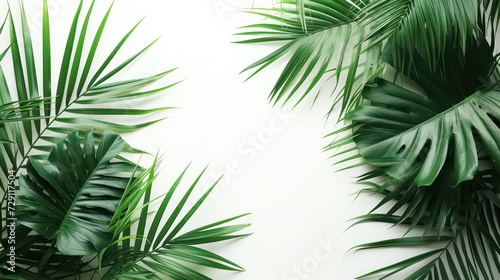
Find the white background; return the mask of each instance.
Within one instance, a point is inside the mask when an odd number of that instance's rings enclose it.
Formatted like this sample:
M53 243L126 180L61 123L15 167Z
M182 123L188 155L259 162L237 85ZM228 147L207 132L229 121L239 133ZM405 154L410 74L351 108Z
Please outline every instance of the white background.
M325 93L313 107L308 99L293 111L289 105L272 107L267 101L267 97L284 64L277 64L247 82L248 73L238 74L246 66L272 51L276 46L234 44L237 27L261 21L259 17L237 12L253 6L270 7L273 1L229 0L182 1L144 0L140 1L116 1L102 44L102 53L107 53L134 24L145 16L145 19L120 57L124 59L160 35L160 40L150 50L124 72L123 78L150 75L174 67L180 68L161 82L168 83L186 79L181 84L144 104L130 104L131 107L176 106L180 109L159 115L171 117L165 121L136 133L124 135L125 139L134 146L151 152L164 154L161 174L155 188L156 195L162 194L186 165L192 162L184 187L208 164L207 175L200 186L200 191L207 188L221 175L226 174L213 194L191 222L191 228L238 214L252 212L240 222L253 223L247 232L254 233L240 240L207 247L247 268L245 273L232 273L209 270L207 274L216 279L239 280L302 280L351 279L370 270L398 260L402 255L394 250L352 253L347 250L358 244L399 235L396 231L387 232L388 225L361 225L345 231L351 223L349 219L367 213L380 198L353 195L360 187L353 184L360 170L337 172L329 153L321 152L331 139L322 138L334 129L335 121L326 121L324 117L332 102ZM77 1L50 0L53 34L54 61L59 61ZM27 11L36 46L40 46L41 1L25 1ZM101 0L96 3L94 19L100 19L111 2ZM92 31L96 29L98 22L94 21L91 26ZM95 60L102 61L105 57L101 54ZM34 51L39 55L41 51L39 47Z

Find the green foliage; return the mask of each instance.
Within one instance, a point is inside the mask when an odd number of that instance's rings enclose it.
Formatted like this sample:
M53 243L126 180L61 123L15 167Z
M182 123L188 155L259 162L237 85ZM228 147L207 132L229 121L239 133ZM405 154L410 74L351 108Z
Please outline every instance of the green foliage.
M92 133L87 133L82 148L77 132L73 132L63 141L56 144L52 150L47 160L40 161L32 157L27 166L27 176L21 175L20 180L20 194L18 198L17 212L19 223L30 228L48 240L54 240L54 245L58 251L65 255L88 255L99 252L110 243L112 236L107 229L116 208L135 169L135 165L122 161L110 162L127 147L125 141L116 133L105 132L96 151Z
M405 179L416 164L420 166L414 182L419 186L427 186L433 183L442 168L454 168L454 175L446 185L454 186L459 183L473 179L478 170L479 155L476 146L481 145L493 163L500 162L500 129L498 125L500 118L500 98L499 91L493 87L496 82L492 73L500 71L496 66L492 51L485 39L470 46L464 57L460 60L456 50L451 47L445 52L444 77L428 68L425 59L415 54L413 68L408 76L425 92L425 96L383 79L377 79L363 90L364 99L371 101L370 105L360 106L347 114L346 119L359 127L354 140L365 161L382 168L387 175L399 180ZM395 67L397 71L404 72L392 62L392 57L388 55L386 62ZM448 157L454 157L450 165L443 165ZM499 172L500 166L494 163L493 167Z
M157 117L147 121L154 114L172 108L131 109L127 104L136 104L146 98L154 96L176 84L152 85L174 70L169 70L150 76L119 81L115 77L150 48L156 41L151 42L122 61L116 59L140 23L133 26L120 39L109 53L101 53L101 40L106 34L106 25L112 9L108 9L104 17L98 19L93 16L94 1L87 7L80 1L69 29L61 61L54 61L48 3L43 0L41 58L35 57L34 49L39 47L33 43L22 1L20 5L20 25L16 24L15 15L10 10L0 28L0 34L8 33L9 48L0 53L0 150L2 157L0 164L2 195L0 217L2 224L2 238L0 242L0 269L3 279L58 279L87 277L91 279L166 279L211 279L193 269L191 265L236 271L243 270L238 265L197 245L237 238L245 234L233 234L249 226L228 224L244 215L228 219L187 232L182 232L212 188L178 221L181 212L201 176L191 186L165 223L160 220L168 213L165 206L173 204L172 195L180 184L183 173L164 198L151 198L151 191L159 162L155 161L152 167L145 170L125 158L121 152L143 152L128 146L117 133L137 130L160 121ZM10 170L21 176L17 209L16 244L16 275L10 274L6 267L10 245L6 236L8 229L3 216L7 206L7 191L4 183ZM54 63L61 65L58 77L51 77ZM99 22L98 30L90 30L89 21ZM151 204L156 201L162 201L160 209L155 210ZM6 66L3 60L8 54L13 64ZM105 61L98 61L95 57L105 57Z
M382 49L386 46L393 46L393 54L400 67L409 67L413 61L413 55L404 60L397 47L405 49L418 49L415 53L428 58L429 68L436 69L442 65L444 51L448 46L457 47L464 53L467 49L467 42L480 38L487 29L491 32L490 42L494 42L499 20L499 1L466 0L456 1L409 0L347 1L313 0L281 0L275 8L253 9L249 12L265 18L264 22L241 27L244 31L236 34L253 37L238 43L261 43L278 42L283 45L265 57L250 65L244 71L255 69L251 77L270 65L280 60L288 61L268 98L275 103L280 102L287 103L297 92L302 92L296 100L300 102L310 93L323 91L318 86L336 77L337 84L345 71L345 86L337 94L330 112L340 103L341 116L362 102L361 91L364 85L375 77L383 75L385 65L381 60Z
M352 84L357 79L356 72L359 65L359 55L361 51L361 46L357 44L362 40L363 34L358 32L355 28L356 17L364 5L364 1L318 1L281 1L279 8L271 9L253 9L250 13L265 17L269 22L250 25L241 28L245 30L236 35L240 35L256 37L251 39L239 41L239 43L253 43L286 42L283 46L270 54L247 67L243 72L255 69L251 77L273 63L289 54L291 56L268 98L275 103L280 101L287 102L300 90L302 86L307 86L303 93L298 99L297 104L310 93L314 90L324 77L331 79L335 77L338 81L341 71L346 67L344 59L347 54L352 54L353 59L347 67L348 71L347 80L351 82L344 90L346 96L338 95L334 104L343 101L343 106L350 107L359 102L359 94L353 91ZM379 71L378 67L374 67L372 71Z
M0 29L2 36L6 35L11 46L0 54L0 105L2 120L0 124L0 132L2 161L0 161L1 205L4 211L6 206L7 192L5 188L8 174L11 169L18 175L24 170L29 156L42 152L49 152L54 144L59 142L75 129L81 131L81 137L90 129L94 129L94 141L99 142L105 129L112 129L119 132L133 131L159 121L160 119L132 124L136 115L150 115L169 108L165 107L143 110L129 109L126 102L137 102L145 98L157 94L173 85L162 86L140 91L142 87L152 84L167 75L171 70L145 78L117 81L112 80L152 45L148 45L122 62L116 60L117 54L122 51L125 44L138 25L133 26L128 33L123 36L111 52L102 55L107 58L103 63L94 59L100 51L100 40L104 34L111 7L102 19L92 18L93 1L86 11L81 0L68 33L62 61L53 61L49 12L47 1L43 1L42 40L41 44L42 52L41 58L35 57L33 49L38 46L32 42L27 19L22 2L20 4L19 25L16 25L13 12L9 11ZM49 252L52 244L45 244L43 251L29 247L37 242L46 242L41 236L31 236L29 230L21 229L17 237L26 241L26 253L36 259L41 259L40 251ZM56 84L52 84L52 68L54 63L60 64L60 72ZM88 23L91 19L100 22L98 29L92 33L88 28ZM1 218L2 238L6 238L7 230L5 220ZM59 260L70 267L75 265L74 259ZM2 62L9 54L12 62L9 66ZM4 246L0 256L7 253ZM119 66L111 68L111 61ZM61 263L54 266L66 267ZM14 79L14 84L9 83L10 79ZM128 147L126 151L135 151Z
M333 156L339 164L349 164L344 168L367 167L371 170L360 176L359 184L364 186L363 191L382 195L381 201L369 214L359 217L355 223L382 222L406 227L407 231L404 237L362 244L354 248L363 249L418 246L431 249L420 254L365 274L360 278L435 279L498 279L500 269L500 243L498 217L500 210L499 190L500 154L500 70L495 45L500 17L500 1L467 0L453 1L406 0L340 1L316 0L282 0L276 9L257 9L250 12L264 17L264 22L244 27L245 31L238 34L253 37L240 43L258 43L277 42L283 46L244 70L255 70L253 75L279 60L286 60L286 64L270 96L271 101L286 103L300 92L297 104L324 82L336 77L338 84L342 74L346 85L336 94L331 111L340 104L340 118L347 124L328 135L336 137L324 150L329 151L339 150ZM390 207L384 212L380 212L382 206ZM416 229L423 235L413 234Z
M171 70L143 78L115 81L114 77L145 52L154 42L146 46L123 61L117 61L116 57L140 23L134 25L120 40L109 53L100 54L107 58L102 63L94 59L102 48L100 43L102 38L106 33L106 27L111 11L111 6L102 19L93 18L94 0L86 10L84 1L80 1L68 34L61 62L53 61L49 12L47 2L43 1L42 58L36 58L33 51L36 46L31 39L31 35L23 5L20 5L20 26L16 26L13 14L9 12L5 25L9 35L12 64L8 69L14 73L15 85L10 85L7 81L3 65L0 69L1 105L8 104L14 100L24 103L38 101L44 104L23 113L23 122L12 122L6 126L0 127L0 138L12 143L3 145L2 150L5 159L0 177L4 181L9 168L17 170L26 163L27 158L35 151L49 152L52 144L62 140L73 128L83 132L94 129L97 142L105 129L112 129L118 132L130 132L150 125L160 120L144 121L134 116L150 115L170 108L162 107L141 110L128 108L127 102L137 102L147 97L160 93L173 85L165 85L141 91L141 88L152 84L166 76ZM60 64L60 71L55 84L52 84L52 70L54 63ZM88 29L89 20L100 22L98 29L94 31ZM42 64L41 71L37 72L35 65ZM112 62L118 66L111 68Z
M234 271L243 271L240 266L218 255L198 247L198 245L244 237L247 234L233 234L249 226L248 224L228 225L228 223L247 215L241 215L220 221L180 234L185 226L217 184L213 184L199 200L187 210L186 214L181 215L192 192L198 184L204 172L197 177L177 204L173 204L172 198L185 175L187 168L182 172L166 194L162 198L153 216L151 210L151 191L152 184L156 175L156 163L139 176L133 183L128 186L111 222L109 229L113 234L113 243L100 253L99 266L110 268L103 274L102 279L164 279L163 275L172 279L211 279L186 264L191 264L219 269ZM166 220L167 208L170 204L172 208ZM150 225L148 232L145 225Z
M500 270L500 237L498 233L500 229L496 219L500 213L500 201L498 197L498 182L491 170L483 170L475 179L452 188L439 181L428 187L418 187L414 185L403 190L398 185L392 189L377 187L366 190L375 193L381 193L383 188L385 196L377 208L391 200L396 200L395 205L385 214L369 214L358 218L356 224L370 222L396 223L408 227L408 232L414 229L424 229L424 235L398 238L359 245L356 249L388 248L392 247L409 248L417 246L430 249L428 251L362 275L358 278L365 278L379 275L381 279L403 272L410 272L406 279L496 279ZM403 214L399 215L395 214L399 210L404 210Z
M30 157L27 167L28 174L20 179L20 195L18 199L17 217L20 224L16 232L17 274L26 279L52 279L86 274L101 279L130 279L135 277L153 279L163 279L159 274L174 279L210 279L184 263L225 270L242 271L240 266L218 255L196 246L242 237L247 234L233 234L246 228L249 224L227 225L231 222L244 216L242 215L217 222L183 233L181 232L213 189L217 182L182 216L181 213L203 174L199 175L168 216L167 222L161 220L167 215L166 207L174 203L172 198L186 172L186 168L164 196L152 199L151 194L159 163L156 159L152 166L146 170L118 158L119 154L128 146L117 133L108 131L103 134L99 146L95 147L92 131L86 134L83 146L76 130L64 140L56 144L46 159L42 161L37 157ZM6 250L2 250L0 256L3 263L7 261ZM161 199L160 207L156 210L151 205ZM97 258L99 263L90 261ZM32 230L38 234L30 234Z

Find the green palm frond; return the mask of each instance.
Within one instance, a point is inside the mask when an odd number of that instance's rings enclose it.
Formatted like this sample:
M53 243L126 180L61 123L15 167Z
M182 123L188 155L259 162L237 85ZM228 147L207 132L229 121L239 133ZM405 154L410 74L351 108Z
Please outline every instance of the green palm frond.
M491 179L492 170L485 170L477 179L470 183L465 183L453 188L441 185L421 188L415 192L441 192L436 196L440 198L434 201L435 195L426 195L422 196L424 200L433 200L427 205L417 205L418 195L413 192L414 198L409 200L405 198L413 194L411 190L402 194L398 191L386 190L386 197L391 195L397 204L407 204L407 209L423 210L419 217L405 215L393 215L391 210L388 214L370 214L360 217L356 224L370 222L398 223L413 228L422 228L427 233L429 221L434 221L438 215L443 215L438 220L443 223L443 228L439 230L436 236L433 232L418 236L404 237L368 243L357 246L354 249L405 248L428 246L429 251L414 256L362 275L358 279L380 275L380 279L406 272L405 279L498 279L500 269L500 226L496 220L500 210L500 201L498 197L498 183ZM449 202L462 203L452 207ZM380 193L380 188L371 190Z
M450 42L455 47L459 46L464 52L467 48L466 43L476 38L478 17L480 13L480 1L476 0L446 1L418 0L404 0L394 1L383 0L379 1L372 1L360 12L361 28L369 27L373 29L367 34L366 39L375 38L370 44L376 45L386 40L391 44L401 47L405 50L418 49L427 57L431 67L433 68L441 64L442 55ZM410 63L412 57L407 61L394 61L399 64ZM478 36L481 37L481 31Z
M67 38L62 61L58 62L53 60L52 55L50 19L47 1L43 1L42 48L41 58L35 57L33 50L37 45L32 41L22 1L20 5L20 26L16 25L13 12L9 11L5 22L2 26L3 35L8 35L10 47L2 53L2 58L7 55L11 55L12 65L4 65L5 59L0 66L0 106L7 108L15 103L16 121L0 125L0 132L2 160L0 162L0 179L2 187L6 185L8 172L13 169L18 175L27 162L28 156L42 152L49 152L54 144L76 129L85 132L94 129L94 139L99 142L105 129L112 129L119 132L133 131L158 122L158 118L144 122L145 117L170 108L162 107L141 110L128 108L127 102L137 102L160 93L174 84L160 86L152 85L171 72L170 70L154 75L136 79L116 81L115 76L120 73L131 63L150 48L153 43L147 45L128 58L122 61L116 59L140 23L134 25L116 44L111 52L100 55L107 58L102 62L94 59L101 50L100 41L105 34L107 21L111 11L111 6L102 19L93 18L94 0L86 10L81 0L74 16ZM52 84L52 68L54 63L60 63L60 72L56 84ZM100 22L98 29L94 31L88 29L88 23L92 19ZM6 206L7 192L2 191L1 205L4 212ZM7 230L5 222L2 218L2 239L6 236ZM20 110L16 104L29 105L29 110ZM7 83L12 78L16 80L14 84ZM41 71L35 70L40 63ZM142 89L149 85L153 86L148 89ZM112 69L111 64L119 65Z
M254 70L251 77L278 60L284 58L288 54L292 54L268 98L275 103L282 101L286 103L300 90L302 86L306 86L304 93L300 95L296 103L297 104L318 86L325 79L340 78L341 71L345 68L349 69L347 80L353 83L357 78L356 73L358 69L361 46L356 46L363 40L363 34L355 25L357 15L364 5L364 1L329 1L313 0L309 1L280 1L279 8L271 9L254 9L249 12L261 16L270 21L242 27L245 31L236 34L255 37L255 38L240 41L237 43L253 43L284 42L284 45L274 52L245 68L242 72ZM356 95L352 97L345 97L348 105L358 99ZM346 65L345 61L346 53L351 54L353 59ZM349 96L352 91L351 84L345 88L346 96ZM344 98L340 95L335 102L339 102L338 98ZM297 7L298 2L302 4Z
M113 7L109 7L103 18L94 18L93 11L95 1L91 1L89 7L85 9L83 0L79 4L68 33L62 60L58 62L53 60L52 51L50 21L47 0L43 4L42 47L42 58L36 58L32 48L37 47L32 40L23 5L20 5L20 25L16 26L13 14L9 12L6 28L9 32L10 46L9 50L13 63L7 73L12 72L15 84L9 85L5 78L5 65L0 70L0 89L2 89L2 104L17 100L24 103L36 99L51 100L40 105L38 109L24 114L24 121L10 125L4 132L15 145L3 145L3 152L7 167L17 170L26 163L27 157L37 151L48 152L53 144L64 138L73 129L84 131L94 129L97 141L105 129L112 129L119 132L130 132L151 125L161 119L145 121L143 116L169 109L171 107L160 107L149 109L129 109L125 101L136 101L160 93L174 84L155 86L146 90L141 89L156 82L169 74L172 70L141 78L117 81L113 78L153 45L155 40L123 61L116 61L117 54L121 51L139 24L134 25L116 44L110 52L100 56L107 57L103 62L95 59L102 48L100 44L102 38L106 33L106 26ZM60 71L55 84L51 84L53 63L60 63ZM100 22L97 30L89 30L89 20ZM5 180L6 170L2 169L1 179ZM38 64L42 64L41 71L36 70ZM119 65L112 69L111 64Z
M91 131L87 133L83 145L76 131L56 144L49 155L42 160L37 156L31 156L27 166L27 176L21 176L17 206L16 251L16 272L20 279L61 279L65 277L85 274L102 279L128 279L136 277L159 279L158 275L168 276L174 279L210 279L185 264L235 271L243 271L241 267L227 259L197 246L203 244L239 238L247 234L234 234L250 225L227 225L231 222L246 215L230 218L182 233L184 227L213 189L216 183L182 216L182 211L203 173L195 180L165 221L167 206L173 204L172 198L187 170L182 173L166 195L152 200L151 193L159 162L155 160L151 168L145 170L132 163L121 160L119 156L128 146L116 132L105 131L97 148ZM9 250L8 239L3 239L0 251L0 261L7 264ZM152 203L161 200L161 204L152 217ZM10 275L5 266L1 268L4 273ZM98 259L98 264L92 260ZM143 272L142 276L136 275Z
M151 188L156 175L157 162L127 187L125 194L116 211L110 226L110 230L114 235L115 242L100 254L100 265L103 269L102 279L153 279L173 279L177 280L188 279L211 279L205 275L193 269L192 265L201 266L232 271L243 271L242 267L231 261L197 246L200 245L243 237L248 234L234 234L249 226L248 224L228 225L228 223L247 215L242 215L220 221L182 233L185 226L217 184L217 182L192 206L188 208L186 214L181 214L187 202L202 176L204 171L197 177L177 204L173 204L172 198L179 186L188 168L184 170L162 198L151 199ZM160 199L159 207L152 212L152 203ZM167 212L169 205L173 210ZM167 220L163 218L169 212ZM148 232L146 225L150 225Z
M491 31L490 43L494 45L495 39L494 35L498 26L500 4L496 1L469 0L453 1L412 0L343 1L312 0L307 1L288 0L279 2L277 9L254 9L251 13L264 17L265 22L242 27L250 30L236 34L254 37L238 42L243 43L258 43L283 42L280 48L252 64L243 71L255 70L251 77L280 59L289 60L268 97L275 103L279 101L287 102L293 95L300 93L297 103L314 90L320 82L336 77L338 82L340 75L346 70L345 85L334 100L332 107L341 103L341 117L362 101L360 94L362 87L373 78L382 76L385 69L381 56L383 47L387 45L393 46L393 63L404 69L409 69L413 62L413 51L409 57L400 53L417 48L415 55L425 56L430 68L434 70L439 69L443 64L443 54L448 46L455 46L465 53L469 42L483 37L483 33Z
M83 141L83 134L90 129L94 129L94 140L98 143L102 140L104 131L110 128L120 132L133 131L157 122L158 118L146 122L144 118L171 107L160 107L149 109L129 109L126 102L137 102L162 92L175 84L159 86L153 84L169 74L172 70L146 77L128 80L117 80L115 77L153 45L155 40L121 62L117 59L139 24L133 25L127 33L123 35L110 52L101 54L101 38L106 35L106 27L112 8L100 19L93 16L94 1L85 9L83 0L79 4L68 33L62 60L56 62L53 57L49 11L47 0L43 4L41 57L36 57L34 50L40 45L32 41L26 14L22 1L19 6L19 25L16 20L16 12L9 10L4 21L0 27L0 36L9 41L9 47L0 53L0 106L1 110L0 133L2 159L0 163L0 180L2 184L1 212L5 214L7 194L5 189L7 176L11 170L18 174L24 169L30 156L42 152L49 152L55 144L59 142L76 129L80 131L80 141ZM70 275L87 265L80 257L63 256L55 249L52 241L41 235L35 234L27 227L19 225L17 236L22 242L18 246L18 252L24 256L18 259L19 264L39 271L66 272ZM0 258L5 260L8 249L6 235L8 230L2 217L2 243ZM27 279L45 278L41 275L34 275L30 270L24 270L18 273ZM61 70L56 80L51 76L54 63L59 64ZM89 20L100 22L97 30L89 30ZM96 60L98 56L107 57L104 61ZM6 56L10 56L11 64L6 64ZM2 270L7 262L2 260ZM136 151L130 147L127 151ZM150 85L149 89L142 89Z

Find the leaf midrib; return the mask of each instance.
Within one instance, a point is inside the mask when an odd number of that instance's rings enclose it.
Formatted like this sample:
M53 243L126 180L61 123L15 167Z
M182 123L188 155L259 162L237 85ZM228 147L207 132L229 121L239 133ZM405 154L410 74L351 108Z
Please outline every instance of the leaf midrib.
M22 157L22 158L20 165L22 167L30 155L31 152L44 134L59 117L64 113L76 102L82 97L84 97L87 92L89 92L89 89L86 89L86 91L79 95L72 101L63 109L58 113L57 113L55 117L51 119L35 138L33 142L32 142L30 146ZM16 168L17 170L16 174L17 173L22 169L20 168Z
M66 212L66 214L59 226L59 229L57 235L56 233L57 237L63 226L69 218L70 214L71 216L72 211L75 207L76 202L78 201L83 191L86 187L88 183L93 177L95 173L104 162L103 160L103 156L95 166L92 171L89 175L86 180L82 185L82 186L73 200L70 206Z

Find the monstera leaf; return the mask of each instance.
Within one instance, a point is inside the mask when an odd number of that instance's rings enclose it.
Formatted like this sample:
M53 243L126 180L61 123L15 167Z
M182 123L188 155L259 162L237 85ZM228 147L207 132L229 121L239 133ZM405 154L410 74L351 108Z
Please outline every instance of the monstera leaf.
M135 168L134 164L114 160L128 145L119 135L113 132L105 132L96 150L92 131L87 134L82 148L77 132L74 132L54 147L46 161L40 161L32 157L27 166L28 175L20 178L20 191L18 211L18 218L20 223L30 228L48 240L54 239L56 248L64 255L87 255L98 252L108 245L112 238L112 234L107 231L108 226L126 187Z
M394 62L394 53L389 47L383 59L395 68L398 76L392 80L378 78L363 89L363 96L368 101L345 116L352 124L333 134L353 128L353 134L334 142L329 148L354 143L363 159L361 165L370 164L376 167L362 176L359 182L365 186L365 191L384 195L379 204L367 215L361 216L357 223L382 222L404 226L408 229L404 237L372 242L360 245L355 249L364 249L425 246L429 245L431 249L365 274L358 278L399 276L403 273L409 273L405 279L498 279L500 253L497 217L500 208L498 172L500 168L500 93L497 87L500 75L492 49L484 37L480 40L468 42L467 52L463 54L450 43L443 56L445 64L435 69L429 66L429 57L414 54L412 67L401 67ZM389 207L387 211L378 213L383 205ZM343 155L353 149L341 151L338 155ZM413 229L419 229L420 235L413 233ZM346 160L355 159L356 155Z
M384 79L375 79L373 85L365 87L363 94L365 99L371 101L371 105L361 106L347 115L346 119L360 126L355 133L354 140L359 149L360 153L367 162L383 168L386 174L398 180L406 179L414 165L420 166L414 182L419 186L427 186L432 184L443 167L448 157L454 157L452 164L457 172L447 184L454 185L474 178L478 171L479 150L477 146L482 145L496 171L500 171L500 92L492 86L493 73L499 71L493 67L495 62L491 48L484 38L471 46L463 59L464 63L458 59L458 50L447 49L446 64L441 73L435 72L428 68L423 57L416 56L414 66L409 75L424 91L419 93ZM391 59L387 58L388 63L392 63Z
M460 103L442 112L442 105L426 97L419 95L404 88L379 78L373 86L365 91L365 98L378 105L361 108L348 116L352 120L363 125L357 132L356 142L360 150L361 155L368 161L385 168L387 174L401 180L405 178L413 165L418 161L424 161L415 179L418 185L425 186L432 184L442 168L447 157L453 154L456 177L449 183L453 185L473 178L478 171L478 157L476 145L481 142L498 171L500 170L500 129L497 124L500 119L500 92L496 90L478 91ZM478 138L474 136L477 132Z

